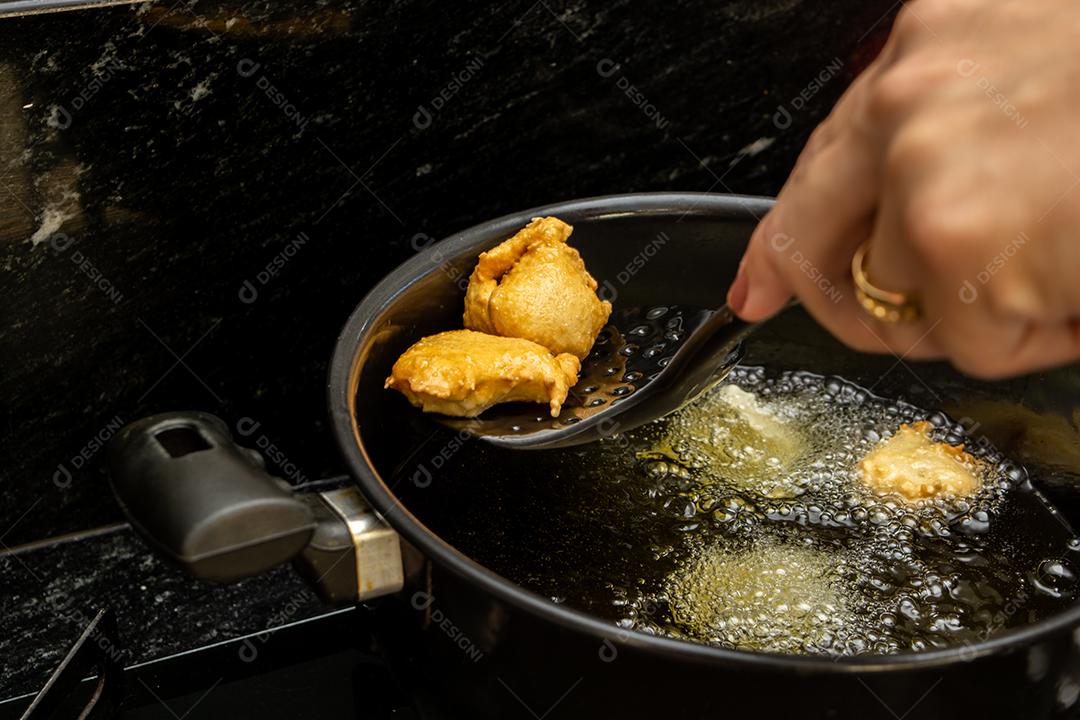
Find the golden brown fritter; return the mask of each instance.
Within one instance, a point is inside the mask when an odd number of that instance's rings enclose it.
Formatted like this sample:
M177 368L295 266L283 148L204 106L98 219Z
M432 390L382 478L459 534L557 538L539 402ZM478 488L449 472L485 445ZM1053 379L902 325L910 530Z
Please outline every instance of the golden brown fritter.
M765 399L730 382L717 388L666 419L664 432L654 449L653 454L665 455L664 448L670 448L670 457L681 465L694 469L697 479L706 485L719 484L732 485L742 491L779 499L795 497L803 492L792 471L809 450L809 441L794 423L778 415Z
M909 501L946 494L962 496L975 492L980 486L980 463L961 447L933 441L928 435L931 425L924 420L901 426L896 433L865 456L860 465L862 479L871 488L882 493L897 493Z
M588 272L577 250L566 244L573 228L555 217L535 218L514 236L479 256L479 261L471 276L466 296L464 322L466 328L502 336L524 338L543 345L555 353L568 353L582 359L588 354L599 332L606 323L611 311L611 304L597 298L597 283Z
M747 548L744 542L728 545L722 540L714 547L705 546L696 551L666 579L669 612L677 628L693 639L760 651L791 653L821 652L823 639L836 637L858 620L843 587L835 556L824 548L792 543L782 543L765 535Z
M398 389L413 404L425 411L463 417L474 417L498 402L525 401L548 403L552 417L558 416L569 390L576 382L580 364L576 357L565 353L555 356L544 347L525 339L504 337L466 330L456 330L425 337L406 350L394 365L384 387Z

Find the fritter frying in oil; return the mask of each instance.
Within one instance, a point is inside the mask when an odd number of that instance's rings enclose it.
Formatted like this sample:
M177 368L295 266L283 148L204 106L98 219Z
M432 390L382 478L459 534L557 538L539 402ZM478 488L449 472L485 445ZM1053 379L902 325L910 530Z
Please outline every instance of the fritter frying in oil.
M962 496L975 492L981 485L978 461L965 451L962 446L954 446L932 440L928 435L931 425L924 420L902 425L893 436L879 445L864 457L860 464L861 478L871 488L882 493L896 493L911 501L946 494Z

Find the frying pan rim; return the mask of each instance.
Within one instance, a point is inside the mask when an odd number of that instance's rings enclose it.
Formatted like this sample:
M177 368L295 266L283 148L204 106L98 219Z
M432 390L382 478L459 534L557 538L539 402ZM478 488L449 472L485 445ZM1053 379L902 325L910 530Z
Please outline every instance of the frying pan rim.
M925 651L837 658L726 649L623 629L582 611L557 604L501 576L458 551L426 527L399 500L371 463L353 411L354 380L368 336L399 293L439 267L425 250L404 262L380 281L352 311L335 344L328 375L328 402L331 424L337 444L363 494L381 516L429 560L534 617L605 642L696 663L819 674L839 674L931 669L1018 649L1080 624L1080 603L1034 624L1001 632L979 643ZM673 214L739 219L760 218L773 205L770 197L692 192L650 192L600 196L557 202L510 214L466 228L439 242L440 257L449 259L477 249L478 237L506 234L540 215L583 215L591 219L624 215L656 215Z

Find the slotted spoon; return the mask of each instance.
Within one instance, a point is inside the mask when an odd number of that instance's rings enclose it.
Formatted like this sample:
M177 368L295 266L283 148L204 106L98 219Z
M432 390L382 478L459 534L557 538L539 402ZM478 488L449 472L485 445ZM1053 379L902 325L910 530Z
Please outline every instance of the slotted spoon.
M451 428L467 432L493 445L516 449L543 449L583 444L612 436L672 413L721 381L742 357L741 342L754 326L738 320L726 305L717 310L667 306L617 308L598 337L590 354L583 361L578 383L572 388L559 416L552 418L544 405L529 403L508 403L491 408L476 418L457 418L432 414L432 418Z

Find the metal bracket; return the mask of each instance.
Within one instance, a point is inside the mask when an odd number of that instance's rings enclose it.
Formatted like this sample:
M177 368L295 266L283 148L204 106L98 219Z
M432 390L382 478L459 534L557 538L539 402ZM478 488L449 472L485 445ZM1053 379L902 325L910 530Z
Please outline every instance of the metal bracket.
M400 538L366 503L358 489L353 486L321 493L321 498L346 525L351 536L356 566L357 595L356 599L360 601L396 592L402 589L404 580Z
M76 687L96 669L97 679L91 695L77 715L80 720L95 718L112 718L115 711L118 698L117 687L120 681L121 667L113 656L120 647L116 638L115 621L111 609L102 609L90 622L22 716L22 720L41 720L52 717L70 698Z

